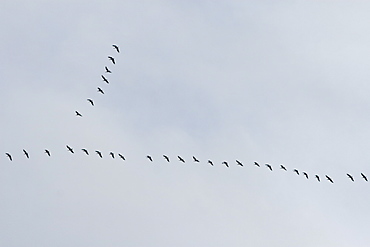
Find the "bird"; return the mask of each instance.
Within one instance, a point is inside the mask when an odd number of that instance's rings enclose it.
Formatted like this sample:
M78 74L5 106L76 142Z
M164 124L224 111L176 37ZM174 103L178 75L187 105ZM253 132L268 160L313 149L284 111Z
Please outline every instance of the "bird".
M115 50L119 53L120 51L119 52L119 47L116 45L112 45Z
M327 175L325 175L327 179L328 180L332 183L334 183L332 179Z
M10 161L12 161L12 156L8 153L6 153L6 154Z
M315 175L315 176L318 181L319 183L320 181L320 177L317 175Z
M105 73L113 73L107 68L109 67L105 66Z
M99 155L100 158L102 158L102 153L100 151L96 150L95 152Z
M200 162L194 155L193 158L194 162Z
M151 156L147 155L146 157L152 162L153 161Z
M227 167L229 167L228 163L225 161L223 161L222 164L223 164Z
M280 165L280 169L282 169L286 171L287 171L286 167L282 165Z
M254 162L254 166L255 165L259 167L261 166L256 162Z
M299 171L296 169L292 170L298 175L299 175Z
M367 177L362 173L361 174L362 178L366 181L368 181Z
M23 150L24 154L29 160L29 155L27 151L24 149Z
M89 155L89 152L85 149L80 149L84 152L85 152L86 155Z
M184 163L185 163L185 161L182 157L178 156L177 156L179 160L180 161Z
M74 152L72 148L67 145L66 146L68 150L69 151L74 154Z
M240 162L241 161L236 160L237 165L242 166L244 165Z
M347 173L347 175L352 181L353 183L354 181L354 180L353 176Z
M87 102L88 100L93 107L94 105L94 103L92 99L87 99Z
M305 172L303 172L303 173L307 180L309 178L307 173Z
M264 164L272 171L273 170L271 165L269 164Z
M115 63L115 59L113 57L109 56L108 55L109 60L111 60L114 65Z
M208 163L213 166L214 166L213 162L211 160L207 160L209 161L206 163Z
M110 152L111 157L114 159L115 157L113 152Z
M46 149L45 148L45 153L49 156L51 156L50 151Z
M77 116L82 117L82 115L77 111L75 111L76 115Z
M104 94L104 91L99 87L97 87L98 91L99 92L103 94Z
M101 75L101 76L104 82L105 81L108 85L109 83L109 82L105 76L103 75Z
M164 155L162 156L167 160L165 161L170 162L170 160L168 156Z
M125 157L121 154L119 152L118 156L123 160L125 160Z

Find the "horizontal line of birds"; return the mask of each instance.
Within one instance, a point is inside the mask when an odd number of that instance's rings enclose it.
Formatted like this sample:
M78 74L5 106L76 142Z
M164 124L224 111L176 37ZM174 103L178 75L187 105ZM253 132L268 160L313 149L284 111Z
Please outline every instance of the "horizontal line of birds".
M74 149L68 145L66 145L66 150L75 155ZM95 150L95 153L101 158L103 158L103 154L100 150ZM28 160L30 157L29 153L23 148L23 153ZM353 182L355 181L354 177L351 174L347 173L347 177ZM5 153L9 160L13 162L13 156L9 153ZM186 163L184 158L177 156L178 162ZM242 162L235 159L236 165L243 167L244 166ZM228 161L223 161L221 164L228 168L230 167ZM362 179L368 182L367 176L363 173L360 173ZM90 153L87 149L83 148L80 150L87 155L90 155ZM194 163L201 163L195 156L191 156ZM280 165L279 169L287 172L288 170L284 165ZM334 183L333 179L327 175L324 176L329 182ZM109 156L114 159L116 158L115 152L109 152ZM121 153L117 153L118 157L123 160L127 160ZM47 156L51 156L51 152L47 149L45 149L44 152ZM162 155L165 161L170 162L170 158L166 155ZM146 157L150 162L154 162L152 156L148 155ZM269 164L264 165L271 171L273 171L273 167ZM315 173L315 177L318 182L321 182L320 176ZM299 169L293 169L293 172L300 176ZM302 172L306 179L310 179L308 173ZM214 162L208 159L207 164L214 166ZM258 167L262 167L258 162L254 162L253 166L254 165Z
M116 61L114 57L110 56L108 56L108 58L112 63L114 66L116 63ZM109 84L109 80L103 75L101 75L101 77L105 83ZM120 53L119 47L116 45L112 45L113 47L117 52L118 53ZM90 98L88 98L87 100L93 107L94 105L94 101ZM77 117L82 117L82 114L78 111L76 109L75 113ZM105 68L105 73L112 73L112 72L106 65ZM103 94L104 94L104 91L99 87L97 87L97 92Z

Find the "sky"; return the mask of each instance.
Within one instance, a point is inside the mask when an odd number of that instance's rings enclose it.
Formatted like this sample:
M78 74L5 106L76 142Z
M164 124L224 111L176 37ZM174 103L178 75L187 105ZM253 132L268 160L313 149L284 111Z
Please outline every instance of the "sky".
M1 77L0 104L0 197L0 246L90 246L180 246L300 246L304 247L349 246L368 246L370 219L370 184L363 180L360 174L370 175L369 139L370 103L369 93L370 63L370 3L363 1L243 1L87 1L3 0L0 9L0 73ZM109 152L124 154L126 160L110 157ZM120 54L113 49L112 43L120 46ZM115 57L116 65L107 60L109 55ZM82 147L91 152L88 156L81 152ZM325 179L325 174L334 179L333 184ZM94 99L95 106L90 105L86 98ZM74 154L67 151L66 144L74 149ZM105 75L110 83L106 84L100 76ZM314 179L315 173L321 177L321 183ZM14 160L10 162L5 153L10 153ZM110 68L111 74L105 73L104 65ZM95 150L101 151L104 157L100 159ZM355 182L346 177L347 173L353 175ZM23 148L30 154L29 160L23 153ZM191 156L197 157L201 162L194 163ZM236 165L236 159L244 163L243 167ZM104 95L97 92L97 87L104 89ZM309 174L309 180L302 175L303 170ZM176 156L184 157L185 163L180 162ZM165 153L170 159L169 163L162 157ZM75 111L80 112L84 117L76 117ZM264 164L271 164L273 171L269 170ZM50 158L43 152L50 149ZM301 171L298 177L292 169ZM212 159L214 167L206 163ZM256 160L262 167L253 165ZM283 164L287 171L278 168ZM223 165L226 160L230 167Z

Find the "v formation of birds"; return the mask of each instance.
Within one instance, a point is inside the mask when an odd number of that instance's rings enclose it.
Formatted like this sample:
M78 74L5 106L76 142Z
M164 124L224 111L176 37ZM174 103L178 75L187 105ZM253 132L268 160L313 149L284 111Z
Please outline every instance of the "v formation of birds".
M107 84L110 83L107 77L107 75L112 73L112 70L108 66L104 66L106 75L101 75L102 80ZM300 173L299 169L292 169L292 172L299 176L302 174L307 179L311 178L308 173L304 171ZM107 56L108 59L114 67L116 63L116 59L112 56ZM72 154L75 154L75 150L67 144L65 149ZM362 180L368 182L368 177L363 173L358 174ZM354 176L348 173L347 172L346 176L350 181L354 182L355 180ZM26 158L29 159L31 158L29 152L23 148L23 153ZM324 178L331 183L335 183L331 176L325 175ZM95 106L95 101L88 97L87 101L92 107ZM100 158L104 157L102 152L98 150L95 150L95 154ZM182 163L186 163L185 159L181 156L177 156L177 161ZM225 160L220 163L227 168L229 168L231 164ZM9 161L13 161L13 156L8 152L4 153L9 160ZM87 149L83 148L79 150L86 155L90 155L90 153ZM167 162L171 162L170 156L162 155L163 159ZM48 157L52 157L52 153L47 149L45 149L44 152ZM118 152L117 155L120 159L124 161L126 160L125 156ZM112 45L113 49L118 53L120 53L120 48L116 45ZM242 167L244 166L242 162L238 160L234 160L236 165ZM284 165L280 165L279 169L285 172L288 172L288 170ZM109 156L113 159L117 158L114 152L109 152L108 156ZM192 161L195 163L200 163L200 160L194 156L192 156ZM146 157L149 162L155 162L151 155L147 155ZM273 167L269 164L265 164L266 168L271 171L274 171ZM317 174L315 174L314 177L318 182L321 182L321 177ZM105 94L101 87L97 87L97 93ZM210 166L214 166L215 164L210 158L206 163L210 165ZM83 117L83 115L77 110L75 110L76 117ZM260 168L261 166L256 160L252 165Z

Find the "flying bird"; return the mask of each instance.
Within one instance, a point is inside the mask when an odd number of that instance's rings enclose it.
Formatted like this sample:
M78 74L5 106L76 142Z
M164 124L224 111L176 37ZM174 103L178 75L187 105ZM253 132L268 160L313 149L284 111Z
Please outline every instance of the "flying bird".
M214 166L213 162L211 160L207 160L209 161L206 163L208 163L213 166Z
M113 57L109 56L108 55L109 60L111 60L114 65L115 63L115 59Z
M347 175L352 181L353 183L354 181L354 180L353 176L347 173Z
M282 165L280 165L280 169L282 169L286 171L287 171L286 167Z
M49 156L51 156L50 151L46 149L45 148L45 153Z
M367 177L362 173L361 174L362 178L366 181L368 181Z
M254 166L255 165L259 167L261 166L256 162L254 162Z
M77 111L75 111L76 115L77 116L82 117L82 115Z
M237 165L242 166L244 165L240 162L241 161L236 160Z
M183 157L177 156L179 160L180 161L184 163L185 163L184 159L182 158Z
M23 150L24 154L29 160L29 155L27 151L24 149Z
M112 45L115 50L119 53L120 51L119 52L119 47L116 45Z
M307 180L308 178L309 180L308 174L305 172L303 172L303 173Z
M147 155L146 157L152 162L153 161L151 156Z
M115 157L113 152L110 152L111 157L114 159Z
M228 163L225 161L223 161L222 164L223 164L227 167L229 167Z
M292 170L298 175L299 175L299 171L296 169Z
M100 151L96 150L95 152L99 155L100 158L102 158L102 153Z
M85 149L80 149L84 152L85 152L86 155L89 155L88 151Z
M8 160L12 161L12 156L8 153L6 153L6 156L10 159Z
M67 145L66 146L68 150L69 151L74 154L74 152L72 148Z
M264 164L272 171L273 170L271 165L269 164Z
M170 162L170 160L168 156L164 155L162 156L167 160L165 161Z
M319 183L320 181L320 177L317 175L315 175L315 176L318 181Z
M103 75L101 75L102 78L104 82L107 82L105 83L109 84L109 82L107 78Z
M194 155L193 158L194 162L200 162Z
M123 160L125 160L125 157L121 154L119 152L118 156Z
M94 105L94 103L92 99L87 99L87 102L88 100L93 107Z
M97 91L103 94L104 94L104 92L100 87L96 88L99 90Z
M334 183L332 179L327 175L325 175L327 179L328 180L332 183Z
M105 73L113 73L107 68L109 67L105 66Z

